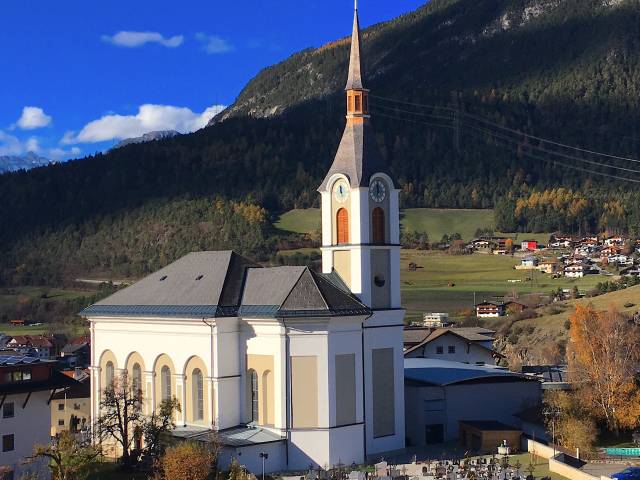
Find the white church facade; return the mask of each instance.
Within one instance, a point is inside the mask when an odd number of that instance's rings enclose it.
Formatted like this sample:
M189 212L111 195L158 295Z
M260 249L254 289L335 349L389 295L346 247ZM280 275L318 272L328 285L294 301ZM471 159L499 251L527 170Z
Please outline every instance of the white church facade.
M334 161L319 189L322 205L322 274L303 267L265 268L230 251L191 253L155 273L93 305L82 312L90 323L92 350L92 417L98 417L101 393L122 370L142 389L145 413L149 414L166 398L177 397L182 411L176 414L176 437L203 441L214 432L225 447L222 453L223 466L233 457L256 473L262 467L260 453L269 453L266 471L301 470L362 462L405 447L403 349L403 311L400 298L399 192L378 150L370 122L368 94L362 83L360 52L360 28L355 10L348 81L346 127Z

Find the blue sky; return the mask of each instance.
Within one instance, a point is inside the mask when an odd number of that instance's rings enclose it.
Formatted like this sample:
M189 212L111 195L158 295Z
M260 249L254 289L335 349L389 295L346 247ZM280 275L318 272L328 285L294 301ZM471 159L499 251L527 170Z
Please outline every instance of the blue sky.
M2 0L0 7L0 56L3 68L0 72L0 155L33 152L55 159L79 157L109 148L121 139L160 129L175 129L185 132L199 129L217 110L217 106L230 104L250 78L263 68L307 47L316 47L350 33L353 4L351 0L247 0L243 2L224 0L195 1L141 0ZM426 0L360 0L360 16L363 27L386 20L419 7Z

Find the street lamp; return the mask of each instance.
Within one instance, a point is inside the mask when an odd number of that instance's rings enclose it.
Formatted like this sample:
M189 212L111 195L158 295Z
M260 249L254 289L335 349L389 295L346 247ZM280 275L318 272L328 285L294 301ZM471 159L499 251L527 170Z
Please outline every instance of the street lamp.
M559 416L561 412L558 407L549 407L544 409L542 413L546 417L551 417L552 431L553 457L554 459L556 455L556 451L555 447L556 445L555 434L555 421Z
M262 480L265 480L265 461L268 459L269 455L269 454L265 452L261 452L260 451L259 456L262 460Z

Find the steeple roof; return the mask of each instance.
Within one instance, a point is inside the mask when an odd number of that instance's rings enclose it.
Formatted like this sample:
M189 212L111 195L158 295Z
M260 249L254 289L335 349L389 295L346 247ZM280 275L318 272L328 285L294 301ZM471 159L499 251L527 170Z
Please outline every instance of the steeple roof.
M346 90L363 89L362 78L362 71L360 51L361 39L359 22L357 4L357 0L355 0L353 27L351 42L351 48L349 69L348 82L347 80Z
M343 135L334 160L329 171L318 190L321 191L326 190L330 178L337 173L346 175L349 179L352 188L363 186L368 186L372 175L376 173L388 173L388 169L377 144L374 131L368 118L361 122L347 122Z
M376 173L390 174L377 144L374 132L369 119L368 108L361 106L367 100L368 92L363 88L360 52L361 41L357 5L357 0L355 6L348 81L347 80L347 96L352 95L354 90L364 90L359 93L361 104L360 111L348 110L347 121L341 142L332 165L318 191L326 190L330 179L335 174L343 174L348 177L352 188L368 186L372 175Z

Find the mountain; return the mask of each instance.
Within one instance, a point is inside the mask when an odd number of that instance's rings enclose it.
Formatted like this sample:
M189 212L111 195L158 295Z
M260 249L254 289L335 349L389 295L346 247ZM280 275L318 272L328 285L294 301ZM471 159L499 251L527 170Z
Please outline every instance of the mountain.
M181 134L174 130L166 130L164 131L154 131L146 133L139 137L130 138L123 140L114 146L113 149L121 148L127 145L134 144L142 143L160 140L174 137Z
M13 171L22 170L28 170L32 168L48 165L51 161L32 152L30 152L24 155L14 156L0 156L0 174Z
M370 90L374 130L383 155L398 180L403 207L476 208L498 207L497 226L538 229L568 229L575 233L608 229L637 231L640 224L640 168L622 157L640 158L640 13L634 0L432 0L420 9L362 32L365 84ZM61 278L61 272L121 271L134 263L137 275L171 261L186 251L208 247L241 249L243 253L268 257L282 240L268 223L279 210L317 205L317 188L332 161L344 124L344 90L348 53L345 39L304 51L259 73L211 126L192 134L125 146L106 153L26 172L0 175L0 283L36 283ZM251 242L232 234L216 237L238 210L265 209L262 221L246 220ZM226 213L219 215L202 205L218 205ZM590 151L615 153L614 157L594 156ZM582 150L567 149L559 143L577 146ZM525 218L531 210L534 222Z
M579 104L596 94L636 105L637 98L623 98L637 92L637 53L633 51L639 11L634 0L479 0L475 2L464 0L433 0L421 8L391 21L372 26L363 32L365 70L368 86L378 95L402 95L412 101L433 96L434 90L444 93L455 91L486 93L498 89L504 94L522 92L529 97L549 102L574 100ZM213 119L212 124L234 116L271 117L309 100L328 97L344 88L347 61L348 37L315 49L307 49L276 65L266 68L247 84L234 104ZM439 100L450 101L446 96Z

